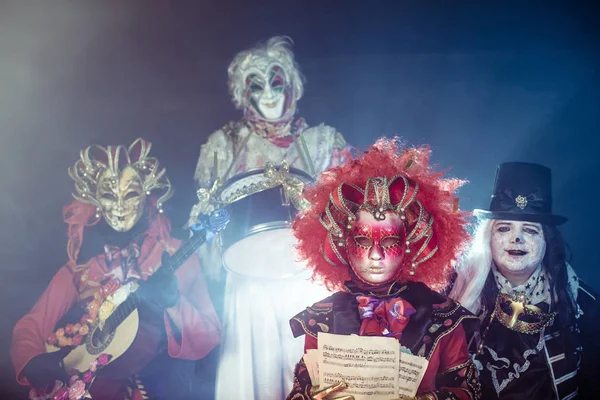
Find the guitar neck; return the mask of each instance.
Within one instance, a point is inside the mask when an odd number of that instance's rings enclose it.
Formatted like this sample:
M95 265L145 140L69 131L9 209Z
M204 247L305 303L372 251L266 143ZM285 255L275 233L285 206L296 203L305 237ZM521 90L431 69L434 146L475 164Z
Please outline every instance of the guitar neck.
M170 257L163 261L161 268L167 268L170 272L174 272L190 258L194 253L206 240L206 235L205 231L199 231L194 233L194 235L182 244L178 250ZM135 291L122 303L116 308L106 321L103 330L104 331L112 332L135 310L140 303L139 297Z
M206 240L206 236L205 231L201 231L195 233L192 237L185 241L175 253L168 260L166 264L161 266L161 268L167 268L170 272L174 272L190 258L196 251Z

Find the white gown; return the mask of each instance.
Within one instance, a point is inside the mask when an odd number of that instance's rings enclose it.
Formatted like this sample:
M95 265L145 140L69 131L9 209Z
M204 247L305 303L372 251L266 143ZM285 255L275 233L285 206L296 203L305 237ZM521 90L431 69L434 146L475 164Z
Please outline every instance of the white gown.
M284 279L273 280L250 278L228 272L225 287L225 304L223 316L223 332L220 361L218 366L215 396L217 400L243 399L282 400L291 392L295 365L303 355L304 337L294 339L289 326L289 319L305 308L306 304L311 304L330 295L326 288L310 281L310 273ZM308 167L298 151L298 146L292 144L287 148L282 148L255 134L248 127L242 126L236 139L224 130L218 130L210 136L206 144L202 146L195 177L200 186L207 187L213 175L215 152L217 152L217 175L221 177L223 182L235 175L251 169L263 167L267 161L277 166L286 159L290 166L309 172ZM343 137L331 127L322 124L305 130L303 136L315 171L319 172L341 162L342 155L340 151L348 147ZM203 249L203 268L220 268L220 263L213 257L208 257L209 250ZM227 177L221 176L233 164ZM213 260L210 265L205 265L209 258ZM238 150L240 154L234 159L234 155Z

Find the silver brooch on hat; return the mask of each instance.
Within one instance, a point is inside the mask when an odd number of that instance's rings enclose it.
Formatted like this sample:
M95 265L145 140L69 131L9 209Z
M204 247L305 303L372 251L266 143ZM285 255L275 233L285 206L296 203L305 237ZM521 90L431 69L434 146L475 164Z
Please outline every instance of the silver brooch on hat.
M520 208L522 211L527 205L528 201L526 197L521 195L518 195L515 199L515 203L519 209Z

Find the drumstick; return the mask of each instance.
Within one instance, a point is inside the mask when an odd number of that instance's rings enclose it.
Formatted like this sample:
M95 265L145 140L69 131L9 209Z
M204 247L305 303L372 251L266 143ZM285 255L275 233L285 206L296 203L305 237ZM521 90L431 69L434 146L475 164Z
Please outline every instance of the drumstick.
M218 156L217 158L218 153L216 149L214 152L213 163L213 175L211 180L212 180L211 184L215 182L218 178Z
M310 174L314 177L316 173L308 148L302 132L299 136L302 143L303 148L306 154L306 157L308 161L310 172Z
M231 163L228 168L226 172L223 176L223 179L227 179L227 178L235 164L236 161L242 150L246 145L249 139L252 134L252 131L250 130L248 135L245 137L243 141L237 149L235 153Z
M308 171L311 176L314 177L315 173L313 164L305 142L304 138L301 133L299 136L301 143L302 141L303 147L299 144L297 139L294 139L294 143L299 154L299 155Z

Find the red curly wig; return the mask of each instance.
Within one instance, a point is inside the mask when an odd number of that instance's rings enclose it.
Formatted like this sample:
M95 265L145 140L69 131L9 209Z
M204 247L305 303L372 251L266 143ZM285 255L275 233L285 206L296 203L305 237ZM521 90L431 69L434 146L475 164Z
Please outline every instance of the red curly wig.
M424 283L434 290L440 290L447 286L455 259L470 237L466 229L466 213L458 211L458 199L454 193L466 181L442 178L445 173L432 171L429 165L430 149L426 146L415 148L406 147L398 138L378 140L369 150L355 158L348 154L349 161L343 165L325 170L315 184L305 188L304 196L312 206L298 214L293 224L294 233L298 240L297 250L301 259L307 262L313 273L313 279L323 280L329 289L340 289L344 282L352 279L345 249L349 231L358 211L367 209L377 218L383 218L382 213L391 211L398 214L405 225L406 239L405 250L410 256L406 257L395 278L396 281L416 281Z

